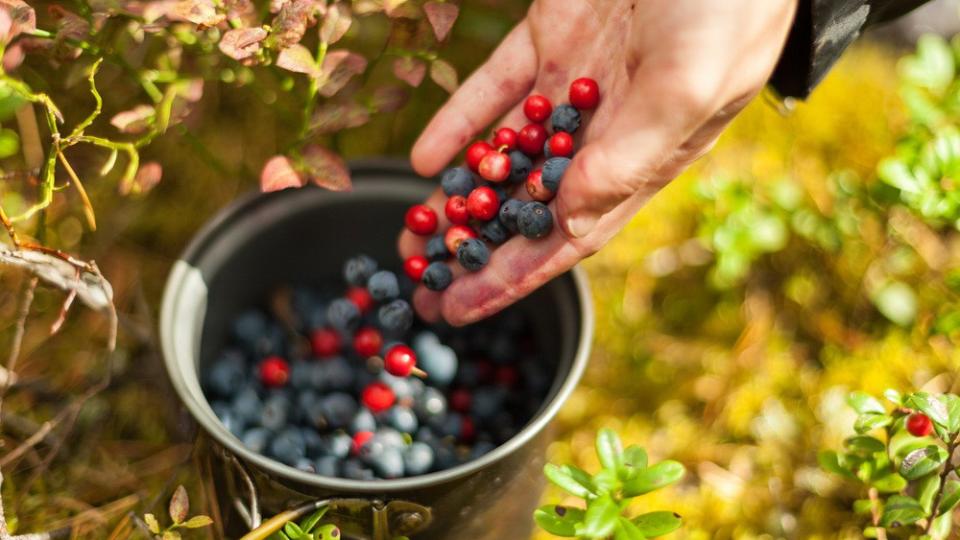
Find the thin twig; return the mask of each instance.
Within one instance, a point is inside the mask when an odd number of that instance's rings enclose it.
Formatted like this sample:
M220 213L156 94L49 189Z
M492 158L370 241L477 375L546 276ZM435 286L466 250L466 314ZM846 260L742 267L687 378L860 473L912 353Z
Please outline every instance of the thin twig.
M940 486L934 498L931 508L931 515L925 528L925 532L929 534L935 521L939 514L939 506L944 494L947 478L954 469L953 459L955 451L959 444L958 439L954 439L947 444L947 459L943 469L940 474Z
M42 424L40 429L23 442L17 447L0 458L0 469L17 460L26 452L41 442L51 431L56 425L51 421L47 421Z

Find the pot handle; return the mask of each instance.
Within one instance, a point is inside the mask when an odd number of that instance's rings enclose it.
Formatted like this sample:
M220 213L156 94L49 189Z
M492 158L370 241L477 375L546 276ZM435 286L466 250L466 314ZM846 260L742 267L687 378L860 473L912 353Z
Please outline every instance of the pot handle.
M428 527L432 518L430 509L421 505L407 501L395 500L384 502L377 499L347 498L349 499L331 499L315 501L273 516L245 535L240 540L264 540L284 526L287 522L301 518L309 513L325 507L330 509L327 514L345 533L369 535L370 540L393 540L399 537L410 537L422 531Z

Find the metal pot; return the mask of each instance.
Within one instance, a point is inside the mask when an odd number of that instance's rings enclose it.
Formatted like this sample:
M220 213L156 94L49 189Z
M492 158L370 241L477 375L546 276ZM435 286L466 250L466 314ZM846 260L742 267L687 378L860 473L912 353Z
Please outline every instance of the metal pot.
M255 488L254 503L242 512L249 525L257 526L260 511L269 515L321 499L332 506L331 514L348 537L379 540L404 535L422 539L507 539L528 537L532 526L531 513L538 503L542 486L542 466L547 444L553 439L549 425L578 382L588 360L594 322L591 300L584 274L579 268L557 278L516 306L531 321L539 347L556 365L552 388L537 415L509 441L480 458L454 468L417 477L392 480L362 481L323 477L305 473L248 450L219 421L205 399L199 381L200 368L213 357L223 343L231 317L245 307L258 303L274 286L287 283L318 283L338 277L342 261L361 250L383 261L395 260L395 233L407 207L426 198L434 184L417 178L409 169L389 163L367 163L353 168L354 190L345 194L310 188L255 195L237 202L217 215L196 236L173 267L166 286L160 320L161 343L166 366L174 388L216 452L228 465L219 478L247 494Z

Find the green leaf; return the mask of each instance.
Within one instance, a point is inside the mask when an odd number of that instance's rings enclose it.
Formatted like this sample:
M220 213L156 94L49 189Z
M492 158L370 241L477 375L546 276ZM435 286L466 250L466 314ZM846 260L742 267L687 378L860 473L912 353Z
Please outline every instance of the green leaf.
M16 155L20 148L20 139L18 133L12 130L4 128L5 129L0 129L0 159L7 158Z
M938 492L941 484L939 475L928 475L921 480L916 492L917 498L924 510L925 514L930 514L933 506L933 500Z
M644 514L636 517L632 520L646 537L653 537L665 535L677 529L682 525L681 516L673 512L665 511L658 511Z
M603 469L592 477L592 481L596 487L598 493L611 493L619 490L622 485L616 470Z
M942 92L951 82L955 74L955 65L953 55L949 45L942 37L932 34L927 34L920 37L917 43L916 54L902 59L899 66L900 73L905 80L914 85L923 87L936 92Z
M960 502L960 482L953 480L948 480L944 487L942 499L939 504L939 513L947 513L954 509Z
M342 540L340 528L333 524L325 524L318 528L313 535L316 540Z
M885 448L884 443L877 438L865 435L861 435L848 438L844 442L845 448L852 453L864 456L868 456L875 453L884 452Z
M829 472L843 476L854 478L855 476L851 470L845 466L845 461L841 455L834 451L830 450L820 451L818 455L818 462L823 469Z
M953 434L960 431L960 397L952 394L945 394L940 398L945 404L947 411L947 422L945 427L949 433Z
M154 534L160 534L160 528L159 523L155 516L151 513L148 513L143 516L144 521L147 525L149 530Z
M287 522L283 529L285 533L289 536L294 539L298 539L304 537L304 531L296 523L292 522Z
M682 478L685 472L684 466L675 461L668 460L659 463L653 466L638 472L635 477L624 483L623 491L625 496L632 497L650 492L676 482Z
M854 428L857 433L863 434L888 425L892 423L893 418L885 414L868 413L859 415L855 423Z
M943 513L934 519L930 532L930 537L936 540L944 540L950 537L952 530L953 513Z
M885 505L883 513L880 520L880 525L884 527L900 526L914 523L926 516L919 502L910 497L901 495L893 495L888 500Z
M597 435L595 445L597 455L602 466L606 469L616 471L620 471L623 461L623 449L621 441L616 432L611 429L605 428L599 431Z
M863 536L866 538L878 538L880 529L877 527L866 527L863 531Z
M871 485L881 492L886 493L896 493L901 491L907 487L907 481L896 472L891 471L890 473L870 482Z
M881 286L871 294L871 299L878 311L891 321L900 326L908 326L914 321L917 311L917 297L912 287L902 281L892 281Z
M642 448L635 445L631 445L624 450L623 459L623 473L620 478L623 480L628 480L633 477L647 466L648 458L646 451Z
M893 404L898 406L902 405L903 396L897 390L893 389L887 389L884 393L884 397Z
M915 480L936 470L944 463L947 458L947 453L945 449L935 445L929 445L927 447L915 450L907 455L901 463L899 471L904 478L909 481Z
M310 533L327 512L329 510L329 506L324 506L300 522L300 528L305 532Z
M539 527L548 532L556 536L567 537L572 537L576 535L575 526L584 519L585 513L582 509L557 505L546 505L537 509L534 513L534 518Z
M205 515L198 515L191 518L184 523L183 527L191 529L205 527L213 524L213 520L209 517Z
M544 467L544 473L548 480L562 489L575 496L586 499L596 494L596 487L588 473L577 467L570 465L559 466L547 463Z
M854 501L853 507L854 513L861 515L866 515L870 514L873 508L874 502L868 499L859 499Z
M588 506L582 523L576 527L576 534L579 536L594 539L602 539L612 534L617 522L620 511L619 507L609 495L602 495L588 502Z
M907 397L905 403L908 407L916 409L924 413L936 424L946 429L949 424L949 411L945 404L936 396L931 395L925 392L917 392Z
M635 524L623 517L618 518L618 519L614 533L614 540L646 540L646 537Z

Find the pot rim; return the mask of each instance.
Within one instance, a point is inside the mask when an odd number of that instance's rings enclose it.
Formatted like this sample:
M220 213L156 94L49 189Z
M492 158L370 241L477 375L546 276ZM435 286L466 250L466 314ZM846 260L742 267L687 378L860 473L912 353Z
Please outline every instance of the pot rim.
M174 265L165 285L159 322L162 354L167 372L175 391L194 419L215 441L246 462L254 465L277 477L314 488L361 493L393 493L424 488L453 481L472 474L516 452L546 428L572 393L579 382L588 362L595 324L593 302L584 270L577 265L569 272L580 308L579 337L570 368L563 382L540 412L520 431L507 441L481 457L449 469L418 476L396 479L358 480L328 477L304 472L247 449L238 438L231 434L215 416L206 398L199 389L199 378L193 369L187 375L176 358L173 330L178 300L183 296L193 274L202 281L198 270L190 264L230 221L252 206L262 203L264 199L258 191L240 197L219 211L195 234ZM351 173L357 176L384 174L414 175L409 167L386 159L351 163Z

